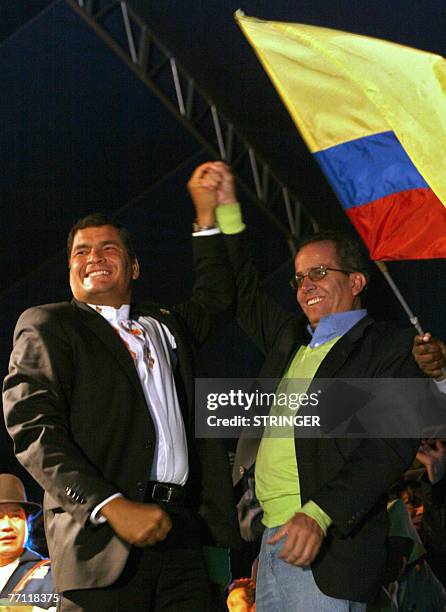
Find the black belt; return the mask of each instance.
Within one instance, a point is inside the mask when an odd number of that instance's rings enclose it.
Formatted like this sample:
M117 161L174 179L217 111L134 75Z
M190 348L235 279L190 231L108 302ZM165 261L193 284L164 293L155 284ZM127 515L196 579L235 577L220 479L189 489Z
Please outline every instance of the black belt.
M149 481L147 493L148 497L157 502L168 503L184 503L186 496L186 488L177 484L153 481Z

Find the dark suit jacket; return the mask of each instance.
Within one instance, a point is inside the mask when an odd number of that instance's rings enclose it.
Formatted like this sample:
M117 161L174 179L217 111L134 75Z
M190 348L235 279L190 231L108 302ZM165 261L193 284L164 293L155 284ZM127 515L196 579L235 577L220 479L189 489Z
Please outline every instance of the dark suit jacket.
M333 520L333 526L329 530L312 568L315 579L321 591L335 598L363 601L372 600L381 586L385 567L387 531L386 490L411 465L420 440L402 439L338 439L332 438L298 439L296 434L295 444L302 504L312 498ZM237 289L237 317L240 324L266 356L259 378L276 378L282 376L297 347L310 341L303 318L286 313L260 290L258 279L243 233L233 236L226 236L226 245L236 277ZM337 342L320 365L309 393L317 388L317 379L337 377L342 378L419 377L420 373L411 355L413 330L400 330L388 323L376 323L369 316L359 322ZM258 440L247 439L239 443L234 469L235 481L255 460Z
M46 531L57 591L105 586L114 582L121 573L129 553L129 545L118 538L108 525L95 526L89 521L90 513L98 503L114 493L121 492L131 500L143 501L155 447L155 431L136 369L125 345L105 319L87 305L75 301L35 307L23 313L16 326L9 373L4 382L4 405L6 425L13 439L17 457L45 490L44 506ZM163 308L155 305L133 306L132 312L152 316L167 326L176 339L177 349L171 356L179 399L187 432L189 456L189 495L206 520L217 544L235 544L237 540L229 471L223 446L211 440L194 440L194 347L204 341L216 318L221 322L232 301L232 283L220 235L194 240L197 279L192 298L174 309ZM217 287L213 282L215 271L221 267L222 280Z

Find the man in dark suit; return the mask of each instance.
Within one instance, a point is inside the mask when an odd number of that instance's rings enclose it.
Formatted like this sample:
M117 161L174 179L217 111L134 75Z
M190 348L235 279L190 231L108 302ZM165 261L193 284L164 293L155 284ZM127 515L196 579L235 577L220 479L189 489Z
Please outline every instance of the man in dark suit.
M203 235L194 239L196 278L192 299L174 308L131 303L132 283L139 277L139 266L126 230L112 218L97 213L84 218L71 229L68 240L70 283L74 299L70 302L39 306L25 311L17 323L9 371L4 383L4 409L7 428L13 439L17 457L45 490L44 506L46 532L57 591L62 593L60 610L112 611L159 610L200 612L208 609L208 580L203 561L202 543L205 538L220 545L236 544L237 538L231 500L231 486L224 448L214 441L194 440L194 348L204 341L214 323L223 321L233 300L232 282L220 236L207 236L198 209L195 232ZM217 287L212 281L217 272L222 280Z
M239 443L235 466L238 479L256 460L256 493L262 505L266 529L263 537L257 581L256 610L262 612L278 609L288 612L327 611L362 611L379 591L384 579L387 533L386 490L412 463L419 440L367 437L298 439L299 433L292 432L285 438L263 436L261 443L249 438ZM298 317L285 312L263 293L244 235L244 225L239 211L231 173L223 163L208 163L198 168L188 185L195 203L214 211L225 240L237 284L237 320L266 356L260 377L266 379L309 379L308 395L317 390L322 379L352 379L409 378L418 376L411 354L413 331L398 329L387 323L376 323L363 308L362 299L368 280L368 263L355 242L332 233L318 234L302 244L296 256L293 284L308 326ZM387 396L387 404L380 407L384 414L393 407L401 408L401 398ZM334 411L343 407L331 404ZM214 222L209 212L208 223Z

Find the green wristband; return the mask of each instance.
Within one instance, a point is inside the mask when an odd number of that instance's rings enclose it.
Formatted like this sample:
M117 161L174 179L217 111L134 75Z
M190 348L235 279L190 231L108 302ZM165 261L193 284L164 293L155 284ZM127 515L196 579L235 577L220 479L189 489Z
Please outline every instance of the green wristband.
M237 203L232 204L222 205L216 208L216 217L217 223L223 234L236 234L242 232L246 227L243 222L240 205Z

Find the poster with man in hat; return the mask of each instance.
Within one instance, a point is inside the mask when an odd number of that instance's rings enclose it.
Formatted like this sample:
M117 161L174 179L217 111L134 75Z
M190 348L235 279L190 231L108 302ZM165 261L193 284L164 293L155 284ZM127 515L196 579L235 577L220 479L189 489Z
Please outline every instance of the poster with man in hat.
M50 561L27 547L30 519L41 511L40 504L28 501L23 483L16 475L3 473L0 477L0 610L10 612L17 610L23 612L56 611L58 597L53 592L53 586L50 567Z

